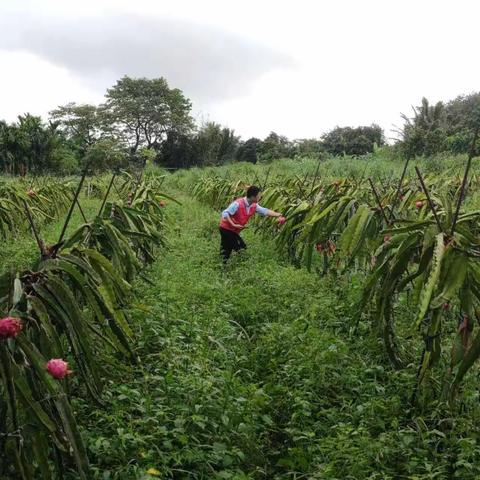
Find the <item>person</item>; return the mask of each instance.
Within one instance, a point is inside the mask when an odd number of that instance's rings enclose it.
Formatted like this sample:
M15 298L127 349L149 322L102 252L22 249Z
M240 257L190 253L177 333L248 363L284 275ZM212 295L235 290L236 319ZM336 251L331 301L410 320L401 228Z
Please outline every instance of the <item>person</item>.
M225 263L231 255L232 251L238 251L246 248L246 244L239 234L245 227L250 218L256 213L263 216L275 217L279 218L280 223L283 223L285 219L281 214L263 207L258 203L261 198L261 189L256 186L251 186L247 188L246 196L235 200L222 212L219 228L221 239L220 253Z

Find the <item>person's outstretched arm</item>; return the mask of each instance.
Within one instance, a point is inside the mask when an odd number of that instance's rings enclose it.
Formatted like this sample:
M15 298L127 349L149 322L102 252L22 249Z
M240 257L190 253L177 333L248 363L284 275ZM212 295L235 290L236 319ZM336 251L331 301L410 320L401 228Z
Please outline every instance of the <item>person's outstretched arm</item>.
M268 209L257 204L256 209L256 213L257 213L263 216L276 217L276 218L281 217L282 217L282 214L272 210Z

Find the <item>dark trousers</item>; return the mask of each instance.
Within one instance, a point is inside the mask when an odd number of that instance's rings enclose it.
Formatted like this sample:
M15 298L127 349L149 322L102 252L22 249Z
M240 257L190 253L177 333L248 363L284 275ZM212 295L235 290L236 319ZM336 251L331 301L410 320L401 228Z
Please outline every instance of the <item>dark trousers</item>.
M244 249L246 249L246 245L242 238L235 232L220 228L221 241L220 252L224 262L228 260L233 250L234 251L238 251Z

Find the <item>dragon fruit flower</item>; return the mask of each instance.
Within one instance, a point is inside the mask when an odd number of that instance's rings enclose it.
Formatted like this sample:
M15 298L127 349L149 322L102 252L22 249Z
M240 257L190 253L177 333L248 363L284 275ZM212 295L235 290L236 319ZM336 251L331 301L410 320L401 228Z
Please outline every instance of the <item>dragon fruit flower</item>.
M72 373L68 368L68 363L61 359L52 359L47 362L46 367L47 371L51 374L53 378L58 379L62 379L66 376Z
M20 319L13 317L7 317L0 320L0 339L15 338L22 329L23 327Z

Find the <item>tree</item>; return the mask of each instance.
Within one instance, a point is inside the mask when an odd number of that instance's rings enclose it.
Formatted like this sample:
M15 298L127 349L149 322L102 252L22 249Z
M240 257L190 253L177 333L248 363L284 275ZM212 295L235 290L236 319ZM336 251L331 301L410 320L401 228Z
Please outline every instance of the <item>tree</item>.
M112 126L115 133L129 145L131 154L135 154L140 147L153 148L157 149L166 138L169 132L175 132L179 134L188 134L193 126L193 120L190 115L191 103L179 89L170 89L167 82L163 77L155 79L139 78L132 78L125 76L117 82L115 86L107 90L106 101L102 108L107 120Z
M465 153L469 151L471 145L473 132L478 125L480 120L480 93L474 93L464 96L460 96L445 105L447 137L446 141L448 149L455 153ZM477 144L476 154L479 155L480 148Z
M480 92L459 96L453 100L446 103L445 105L445 109L447 128L447 134L453 134L464 129L474 130L478 122L480 107Z
M110 138L105 138L99 140L88 147L84 158L84 162L88 162L92 170L99 172L107 170L112 170L124 167L127 165L127 154L124 148L116 139Z
M370 126L362 126L354 128L350 127L336 127L322 137L323 144L326 151L334 155L362 155L373 152L375 145L380 146L384 145L384 137L383 130L375 123Z
M213 122L207 122L200 128L195 138L199 159L199 165L214 165L218 164L218 155L220 146L222 139L221 130L221 126Z
M261 143L260 139L252 137L238 147L236 158L239 161L243 161L252 163L256 164L258 159L257 156L257 151L258 147Z
M206 122L200 129L195 137L200 165L219 165L234 159L239 143L239 138L235 136L234 131L220 125L214 122Z
M68 148L65 140L57 129L57 124L44 124L40 117L27 114L18 117L18 121L9 125L5 122L0 122L0 159L1 167L5 172L13 174L25 174L30 171L37 173L47 171L56 172L61 168L62 156L59 152L65 152ZM71 163L71 156L66 160Z
M293 141L293 146L295 154L301 157L308 157L320 159L324 154L325 148L321 140L317 139L298 139Z
M220 163L224 163L229 162L234 160L238 149L240 144L240 137L235 135L234 130L224 127L221 132L221 141L218 153L218 158Z
M404 154L408 157L412 157L420 155L432 155L447 149L447 118L444 104L440 102L433 106L431 106L426 98L422 98L422 102L420 106L416 107L412 107L414 116L410 118L403 114L402 115L404 122L403 130L401 131L402 139L402 147Z
M160 147L157 151L157 155L154 161L157 164L164 167L175 168L187 168L199 163L199 157L197 149L197 143L193 136L179 133L175 131L171 131L167 133L167 137Z
M78 144L83 152L102 136L103 132L103 120L100 109L96 106L87 104L78 105L73 102L64 106L60 106L56 109L50 112L51 120L58 122L59 128L64 131L66 135Z
M294 148L292 144L287 137L279 135L275 132L271 132L261 143L258 147L258 154L261 160L270 161L275 159L286 158L293 158L294 154Z
M420 106L413 107L413 117L402 114L404 125L400 132L402 139L399 143L404 154L408 156L431 155L444 151L450 151L454 153L466 153L470 148L473 132L480 121L480 92L464 96L460 96L446 103L440 102L432 106L427 99L423 98ZM476 147L479 153L480 148Z
M0 163L2 170L6 173L17 173L16 162L16 127L8 125L5 121L0 121Z

